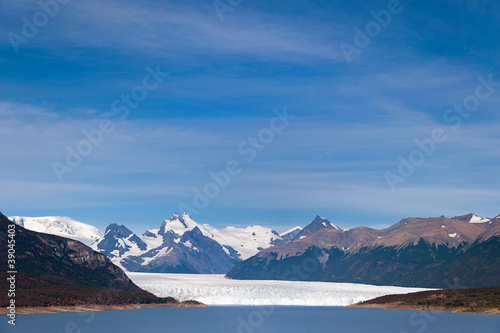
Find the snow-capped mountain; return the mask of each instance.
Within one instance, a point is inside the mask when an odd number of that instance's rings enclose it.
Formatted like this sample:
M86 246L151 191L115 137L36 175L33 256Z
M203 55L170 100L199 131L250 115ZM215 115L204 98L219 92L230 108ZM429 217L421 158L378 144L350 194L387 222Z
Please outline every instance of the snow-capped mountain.
M108 227L104 236L93 244L93 248L107 255L116 264L130 271L149 272L203 273L226 273L237 263L282 240L281 236L273 230L262 226L251 226L243 228L238 228L230 226L223 229L219 229L207 224L200 224L193 220L188 214L181 215L175 214L169 219L164 221L159 228L149 229L142 235L138 236L125 227L113 224Z
M90 245L103 236L102 232L94 226L76 221L68 217L55 216L37 217L31 217L13 216L8 218L18 225L30 230L64 237L80 241L86 245Z
M231 226L221 229L216 228L207 224L200 224L196 222L185 212L182 216L175 214L169 219L164 221L159 229L148 229L143 236L144 241L153 245L158 245L160 241L159 235L165 234L168 230L181 237L186 231L190 231L197 227L204 236L212 239L222 245L227 253L231 247L237 253L239 258L243 260L255 254L260 250L269 247L276 241L281 239L280 235L272 229L261 226L248 226L244 228L238 228Z
M262 249L270 247L277 241L281 240L280 235L275 231L269 228L261 226L248 226L244 228L238 228L230 226L223 229L218 229L205 224L199 230L205 231L204 235L213 239L224 246L226 248L231 248L237 252L239 258L243 260L255 254Z
M115 223L111 223L106 229L104 236L92 245L92 248L99 251L104 254L110 259L121 258L126 254L126 256L135 255L140 255L148 249L148 245L141 240L137 235L124 226L120 226Z
M219 273L229 271L235 264L241 260L233 249L224 247L214 240L202 234L201 230L197 227L186 231L179 235L171 231L167 231L163 234L159 233L163 240L162 244L158 247L150 250L138 257L131 256L121 261L121 264L130 271L149 272L176 273Z
M318 231L319 230L325 229L329 229L340 230L340 228L332 223L326 219L317 215L316 216L315 218L312 222L299 232L292 239L292 240L305 238L306 237Z
M68 217L51 216L47 217L10 217L14 222L31 230L52 234L78 240L107 256L117 265L126 270L142 272L199 273L227 273L235 264L256 254L260 251L272 246L285 244L296 239L306 236L320 229L339 229L327 220L318 216L305 228L296 227L280 235L275 231L269 228L261 226L249 226L242 228L231 226L219 229L207 224L202 224L195 221L186 213L182 215L174 214L171 218L164 220L159 228L149 229L142 235L137 235L126 227L113 223L108 226L104 234L93 226L76 221Z

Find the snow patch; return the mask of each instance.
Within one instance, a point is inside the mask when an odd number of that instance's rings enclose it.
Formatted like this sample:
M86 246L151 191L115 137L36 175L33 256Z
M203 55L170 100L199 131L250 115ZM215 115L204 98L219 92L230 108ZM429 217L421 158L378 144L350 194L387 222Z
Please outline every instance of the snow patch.
M331 226L336 229L339 230L341 230L337 225L333 224L330 222L330 226Z
M163 241L163 238L158 236L159 228L155 229L149 229L146 231L154 235L153 237L141 235L138 236L143 242L147 244L148 248L149 249L153 249L158 247L162 245Z
M288 234L297 230L302 230L302 228L298 226L281 233L280 236L282 237Z
M454 234L448 234L449 237L454 238L457 236L457 233L452 233Z
M226 246L222 246L223 249L226 254L230 255L230 253L228 249L227 250Z
M147 258L143 258L143 263L140 264L143 265L143 266L148 264L152 261L164 256L166 256L174 249L170 247L165 247L161 249L160 249L156 255L152 257Z
M117 239L117 242L116 247L120 247L124 249L126 249L126 247L125 243L123 239ZM116 237L115 238L116 240Z
M483 223L488 222L491 220L487 218L483 218L474 214L473 215L470 220L469 223Z

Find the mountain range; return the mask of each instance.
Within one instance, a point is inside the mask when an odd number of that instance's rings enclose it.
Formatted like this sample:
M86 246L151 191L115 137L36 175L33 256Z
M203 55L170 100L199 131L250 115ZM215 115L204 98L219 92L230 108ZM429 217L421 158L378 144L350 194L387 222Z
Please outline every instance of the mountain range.
M250 226L243 228L238 228L230 226L223 229L218 229L207 224L198 224L185 212L183 215L174 214L171 218L164 221L159 228L149 229L141 235L136 235L124 226L113 224L108 227L103 237L92 245L93 248L107 255L114 262L127 270L137 272L188 273L214 273L225 274L237 263L252 256L259 251L274 245L286 243L283 237L272 229L260 226Z
M274 245L283 244L299 237L301 232L309 233L310 231L297 227L281 235L272 229L261 226L248 226L244 228L229 227L218 229L212 226L195 222L186 212L183 215L174 214L168 219L163 221L159 228L148 229L141 235L137 235L125 226L113 223L108 226L103 234L95 227L72 219L68 217L22 217L16 216L9 218L17 224L33 230L62 236L81 241L91 246L95 250L104 254L124 270L139 272L189 273L214 273L225 274L237 263L254 255L259 251Z
M236 265L226 276L235 279L305 280L314 281L349 282L379 285L412 286L446 288L461 286L466 287L477 287L498 286L500 279L500 216L490 219L485 219L473 214L468 214L451 218L440 217L434 218L407 218L388 228L380 230L364 227L358 227L346 230L331 228L322 228L305 237L266 249Z
M500 216L493 218L483 218L472 213L453 217L407 218L387 228L381 230L365 227L342 229L318 215L305 228L297 227L280 234L269 228L261 226L215 228L209 225L195 222L187 213L180 215L176 214L161 223L158 228L146 230L143 234L137 235L123 225L110 224L103 235L92 243L92 248L104 254L114 263L125 270L137 272L193 273L210 273L225 274L232 279L304 280L365 283L369 284L428 287L445 287L456 282L468 287L496 286L500 278L500 230ZM98 233L90 226L82 229L87 233L76 235L70 231L75 229L73 220L64 217L64 223L56 218L29 218L15 217L17 223L29 221L57 221L46 226L46 232L67 233L67 237L94 239Z

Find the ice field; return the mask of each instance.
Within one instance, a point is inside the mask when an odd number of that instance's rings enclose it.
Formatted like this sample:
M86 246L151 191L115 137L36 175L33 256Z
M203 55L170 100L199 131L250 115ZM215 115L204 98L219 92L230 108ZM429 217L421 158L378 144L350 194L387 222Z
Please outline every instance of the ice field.
M214 274L175 274L153 273L138 273L128 272L127 275L140 287L160 297L171 296L181 301L192 299L202 302L208 305L291 305L314 306L344 306L381 296L391 294L402 294L420 291L429 289L386 286L377 286L361 284L324 282L279 281L259 280L235 280L227 279L224 275Z

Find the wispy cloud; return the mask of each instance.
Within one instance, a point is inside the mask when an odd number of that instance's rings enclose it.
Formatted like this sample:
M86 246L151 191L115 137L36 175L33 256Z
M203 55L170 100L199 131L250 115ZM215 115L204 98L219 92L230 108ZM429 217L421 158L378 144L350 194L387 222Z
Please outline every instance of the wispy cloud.
M106 203L124 205L132 201L158 197L170 202L192 196L192 188L201 186L209 180L208 171L220 171L228 160L241 159L245 170L212 204L216 206L278 208L282 209L309 208L351 209L384 213L408 212L435 214L440 210L445 214L459 208L476 206L486 210L499 195L497 191L488 187L478 188L474 184L485 175L471 175L450 187L435 185L443 182L443 174L460 163L465 169L483 161L484 172L495 172L495 167L486 163L500 155L492 148L499 144L490 136L499 128L495 124L488 127L466 126L463 131L468 140L452 139L429 163L428 168L420 171L426 180L416 177L418 184L410 182L395 194L388 190L382 175L384 169L396 167L398 154L412 146L412 140L428 130L430 120L420 127L409 124L402 126L398 120L376 126L353 124L337 124L314 118L302 117L262 152L254 162L248 164L237 152L237 146L246 136L255 134L267 120L259 118L219 119L175 120L169 124L146 120L122 123L95 151L63 184L58 184L50 165L53 160L64 161L67 145L73 146L82 139L81 130L96 127L96 120L63 119L47 122L45 118L31 118L31 111L20 116L0 133L5 161L0 167L2 185L10 190L3 192L2 202L17 206L16 201L22 200L23 204L35 207L51 201L62 207L100 206ZM2 103L2 114L12 114L20 110L30 110L30 106ZM51 115L49 109L34 113ZM468 157L459 159L448 158L459 155Z
M326 27L311 23L307 26L298 28L293 20L285 16L245 11L245 20L227 20L222 24L213 11L211 4L185 4L120 1L101 2L92 0L84 3L75 2L66 6L53 27L49 26L51 34L42 34L37 38L46 45L58 45L70 43L78 47L92 47L132 49L136 52L156 53L176 57L194 56L208 54L223 56L233 54L249 55L276 58L289 61L298 60L302 57L314 57L334 60L340 56L337 47L317 34L326 33ZM28 11L26 7L20 6L18 12ZM64 29L60 29L60 24L64 24Z

